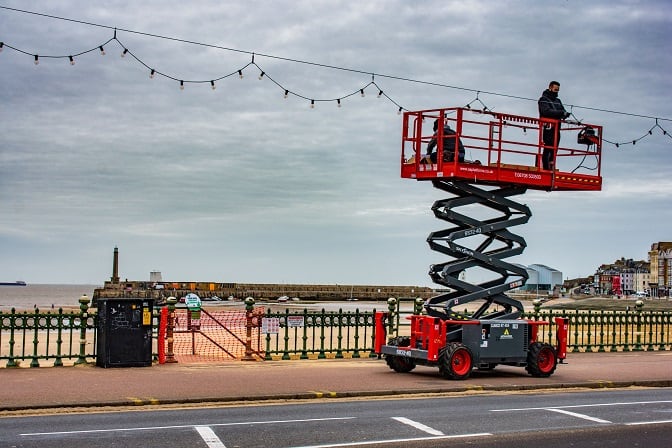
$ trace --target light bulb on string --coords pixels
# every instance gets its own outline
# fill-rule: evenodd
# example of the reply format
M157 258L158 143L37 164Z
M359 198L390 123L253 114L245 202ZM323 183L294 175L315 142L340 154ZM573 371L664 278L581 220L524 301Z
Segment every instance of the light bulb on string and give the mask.
M214 81L215 80L211 80L210 82L211 86L211 89L213 90L217 89L216 88Z
M73 65L74 67L75 63L73 56L69 56L70 65Z
M311 99L311 103L310 108L313 109L314 109L315 105L315 100L313 99Z
M2 52L4 46L4 42L0 42L0 52Z
M288 97L289 91L287 90L285 90L284 94L284 98L287 99Z
M103 57L106 54L104 49L102 45L100 46L99 47L100 53Z
M155 75L155 70L153 69L151 69L150 74L150 79L153 79Z
M243 75L242 70L238 70L239 78L242 79L243 79Z
M383 91L381 90L379 90L378 97L379 98L381 98L382 94L383 96Z
M402 111L402 107L400 106L397 113L399 115L401 115Z
M124 48L123 52L121 53L121 57L124 58L128 51L128 49Z
M362 97L364 97L365 96L364 89L360 89L361 98Z
M34 63L35 65L39 65L39 57L38 55L34 55Z
M180 80L180 89L183 90L184 90L184 81L182 80Z
M265 74L266 73L262 71L259 75L258 78L260 80L262 80Z
M339 107L340 109L341 105L341 99L339 99L341 98L337 99L337 107Z

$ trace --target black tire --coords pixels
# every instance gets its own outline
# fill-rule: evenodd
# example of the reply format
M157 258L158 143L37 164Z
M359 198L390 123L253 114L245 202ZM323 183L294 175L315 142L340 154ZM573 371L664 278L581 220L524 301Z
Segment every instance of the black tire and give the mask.
M529 374L535 377L548 377L553 374L557 366L557 354L555 348L549 344L537 342L535 342L529 345L526 369Z
M416 366L415 361L411 358L393 355L386 355L385 358L387 365L396 372L401 373L407 373L413 370ZM397 337L389 340L388 345L405 347L409 345L410 341L410 337Z
M443 348L439 354L439 372L444 378L456 380L463 380L469 377L473 368L473 356L469 348L461 343L449 343Z

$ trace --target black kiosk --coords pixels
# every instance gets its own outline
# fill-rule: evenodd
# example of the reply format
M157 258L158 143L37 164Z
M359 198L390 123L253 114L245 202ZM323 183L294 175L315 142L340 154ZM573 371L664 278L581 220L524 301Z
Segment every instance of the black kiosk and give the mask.
M102 367L135 367L152 366L152 321L153 299L127 298L102 298L97 301L98 314L97 325L97 358L96 365Z

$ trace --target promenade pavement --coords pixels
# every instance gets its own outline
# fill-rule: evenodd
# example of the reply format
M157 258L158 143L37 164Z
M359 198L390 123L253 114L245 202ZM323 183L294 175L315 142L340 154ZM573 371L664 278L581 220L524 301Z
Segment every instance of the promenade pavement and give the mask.
M672 387L672 351L600 353L569 353L566 364L559 364L554 375L548 378L533 378L521 367L498 366L494 371L474 371L469 379L462 381L444 380L435 368L419 366L411 373L401 374L390 370L383 360L369 359L271 361L241 361L201 364L169 364L129 368L100 368L92 364L66 367L0 368L0 411L32 410L69 407L88 407L191 403L305 399L480 391L513 391L547 389L628 387L634 386Z

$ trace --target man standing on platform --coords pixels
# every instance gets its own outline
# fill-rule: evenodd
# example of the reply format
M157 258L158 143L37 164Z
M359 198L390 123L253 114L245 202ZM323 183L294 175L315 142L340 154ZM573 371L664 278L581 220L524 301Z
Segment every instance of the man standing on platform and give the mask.
M542 159L543 169L548 170L552 169L555 148L559 145L560 137L559 131L560 127L559 120L566 119L570 115L565 109L558 95L560 88L560 83L552 80L547 88L542 94L538 101L539 116L542 118L558 120L552 123L547 122L543 123L542 137L544 148Z

